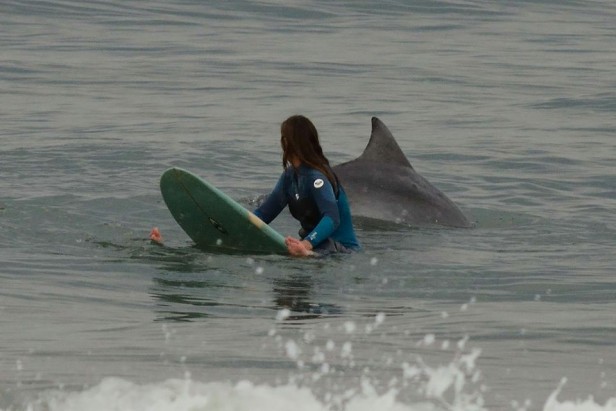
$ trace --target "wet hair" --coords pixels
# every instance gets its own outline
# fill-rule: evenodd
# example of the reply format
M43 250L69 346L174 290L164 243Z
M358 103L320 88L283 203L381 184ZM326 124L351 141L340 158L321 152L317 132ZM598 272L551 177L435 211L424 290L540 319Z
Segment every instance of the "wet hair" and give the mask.
M318 170L324 174L330 182L336 193L337 189L337 182L328 160L323 153L321 146L319 142L318 133L313 123L307 117L300 115L294 115L282 122L281 127L282 162L285 169L291 165L291 161L294 157L304 164Z

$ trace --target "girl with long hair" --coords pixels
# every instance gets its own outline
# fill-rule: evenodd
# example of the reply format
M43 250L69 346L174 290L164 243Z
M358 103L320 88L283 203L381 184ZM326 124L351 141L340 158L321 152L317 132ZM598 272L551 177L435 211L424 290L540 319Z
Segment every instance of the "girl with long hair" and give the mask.
M305 256L315 254L326 254L338 252L350 252L361 248L354 232L349 204L344 190L330 166L329 161L323 153L316 128L309 119L301 115L294 115L285 120L281 125L282 164L284 170L272 192L261 206L253 213L268 224L288 205L291 213L301 224L299 238L287 237L285 241L290 254L297 256Z

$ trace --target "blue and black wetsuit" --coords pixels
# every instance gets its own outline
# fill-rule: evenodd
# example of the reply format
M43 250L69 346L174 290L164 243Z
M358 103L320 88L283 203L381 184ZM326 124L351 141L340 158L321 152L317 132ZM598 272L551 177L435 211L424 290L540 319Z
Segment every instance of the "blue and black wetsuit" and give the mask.
M253 212L268 225L288 204L291 214L301 223L300 238L310 241L315 252L346 252L360 249L360 245L355 235L348 200L342 187L338 182L336 192L327 177L320 171L301 164L300 168L288 167L282 175L271 193L263 204Z

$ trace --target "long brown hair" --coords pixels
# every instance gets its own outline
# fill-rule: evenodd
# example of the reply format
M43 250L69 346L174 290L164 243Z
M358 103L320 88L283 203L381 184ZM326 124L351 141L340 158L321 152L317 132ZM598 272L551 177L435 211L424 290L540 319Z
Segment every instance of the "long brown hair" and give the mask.
M293 158L297 159L302 163L320 171L327 177L336 193L338 188L336 179L328 160L323 153L321 146L319 142L318 133L313 123L307 117L300 115L294 115L282 122L281 127L282 162L285 169L290 165Z

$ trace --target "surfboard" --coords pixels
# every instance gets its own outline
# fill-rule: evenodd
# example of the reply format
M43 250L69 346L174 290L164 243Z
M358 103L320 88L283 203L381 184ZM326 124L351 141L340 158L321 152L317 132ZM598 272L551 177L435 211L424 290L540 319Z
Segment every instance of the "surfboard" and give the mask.
M225 252L278 254L288 254L283 236L277 232L253 214L210 183L186 170L179 168L171 168L163 173L160 180L160 187L163 198L173 217L190 238L201 248L219 250Z

